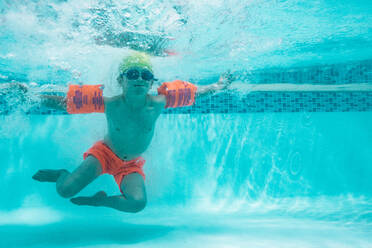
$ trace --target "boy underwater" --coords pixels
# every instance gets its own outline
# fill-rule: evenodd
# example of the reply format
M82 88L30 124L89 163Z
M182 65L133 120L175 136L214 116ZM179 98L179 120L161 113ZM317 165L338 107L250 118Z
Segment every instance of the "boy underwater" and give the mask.
M40 170L31 178L41 182L55 182L58 194L65 198L70 198L71 202L78 205L101 206L112 208L120 211L133 213L141 211L146 205L145 176L142 169L145 162L141 155L148 147L152 139L154 132L155 123L163 108L168 107L188 106L193 104L194 98L225 89L231 82L231 77L221 76L218 82L210 85L197 87L190 83L178 80L162 84L158 89L159 95L149 95L148 92L155 80L150 59L146 54L136 52L124 58L119 67L119 75L116 79L123 90L123 94L112 97L103 97L101 88L95 87L94 89L89 86L70 86L67 97L45 96L42 102L45 106L64 109L71 113L83 113L98 112L105 113L107 121L108 131L102 140L97 142L87 151L83 155L84 161L72 172L62 169L57 170L47 169ZM89 197L73 197L99 176L106 173L113 175L122 195L108 196L103 190ZM79 88L86 88L85 94L78 93Z

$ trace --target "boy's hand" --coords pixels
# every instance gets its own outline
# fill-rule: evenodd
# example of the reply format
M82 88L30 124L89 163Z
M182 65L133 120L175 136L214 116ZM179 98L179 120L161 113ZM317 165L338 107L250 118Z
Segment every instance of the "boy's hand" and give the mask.
M226 89L232 82L233 80L233 76L228 70L228 72L221 75L218 82L208 85L202 86L198 86L198 88L196 96L199 97L204 96L218 92L218 91Z
M28 93L28 89L27 85L20 83L17 82L13 83L7 83L3 85L5 86L0 93L10 96L16 96L20 97L25 95Z
M3 96L6 100L8 108L19 106L24 103L29 101L29 90L27 86L27 85L21 83L15 82L17 83L10 83L4 84L5 87L0 90L0 96Z
M10 83L9 88L12 92L16 92L20 94L26 94L28 91L28 87L27 87L23 84L16 82L18 83Z
M217 84L220 88L222 90L226 89L232 82L233 80L233 76L228 70L228 72L221 75L218 82L217 83Z

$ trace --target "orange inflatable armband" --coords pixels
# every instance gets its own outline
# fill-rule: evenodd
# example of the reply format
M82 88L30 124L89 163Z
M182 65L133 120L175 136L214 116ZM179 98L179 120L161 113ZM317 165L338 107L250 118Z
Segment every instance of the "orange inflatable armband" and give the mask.
M165 108L172 108L184 106L189 106L194 104L195 98L195 94L197 90L197 86L196 86L191 83L179 80L176 80L172 82L164 82L158 89L158 94L161 94L166 96L166 104Z
M102 85L69 85L69 89L67 93L67 112L70 114L74 114L91 113L95 112L104 113L104 109L103 94Z

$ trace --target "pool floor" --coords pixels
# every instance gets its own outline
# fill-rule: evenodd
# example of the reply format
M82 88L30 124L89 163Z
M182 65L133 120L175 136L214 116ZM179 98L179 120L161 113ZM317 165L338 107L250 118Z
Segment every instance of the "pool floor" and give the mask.
M91 248L104 247L175 247L179 248L186 247L212 247L216 248L239 247L300 247L304 248L317 247L359 247L363 248L372 247L372 239L370 235L370 225L350 225L338 222L264 215L260 216L236 214L221 215L217 214L183 214L164 211L160 214L149 213L141 214L124 214L121 219L110 216L99 216L89 215L84 218L68 217L58 222L50 224L37 226L27 225L5 225L0 227L0 247L87 247Z

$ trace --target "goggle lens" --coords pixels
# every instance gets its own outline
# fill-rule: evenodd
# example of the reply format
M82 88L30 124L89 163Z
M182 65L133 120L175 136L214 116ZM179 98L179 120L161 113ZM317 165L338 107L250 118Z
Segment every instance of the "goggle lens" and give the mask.
M153 79L154 77L152 73L148 70L143 70L141 74L142 78L143 79L148 81Z
M126 77L130 80L137 80L139 77L139 71L135 69L130 69L132 70L128 70L126 73Z
M123 73L122 72L122 76L124 75L130 80L137 80L140 76L141 74L142 79L148 81L153 80L157 80L155 79L154 79L154 75L149 70L145 69L140 72L138 69L130 69Z

